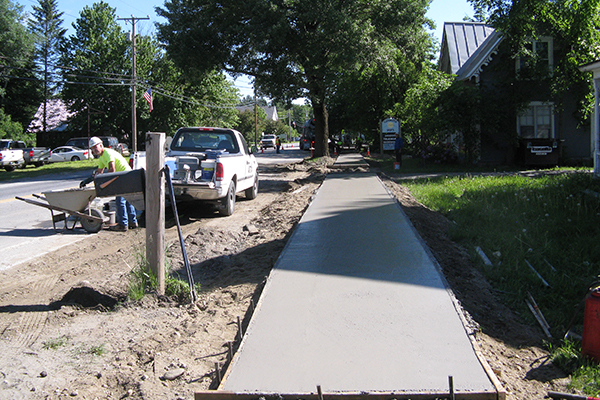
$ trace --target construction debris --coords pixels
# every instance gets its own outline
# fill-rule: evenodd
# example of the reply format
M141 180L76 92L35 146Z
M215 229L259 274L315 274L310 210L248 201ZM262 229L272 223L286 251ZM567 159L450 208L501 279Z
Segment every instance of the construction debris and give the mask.
M525 300L532 313L542 328L544 332L548 338L552 338L550 331L550 327L538 306L531 294L528 291L528 299Z
M525 259L525 262L529 267L538 277L546 287L550 287L550 285L548 283L537 271L529 262L529 261Z
M483 261L485 265L490 266L494 265L492 263L482 249L478 246L474 248Z

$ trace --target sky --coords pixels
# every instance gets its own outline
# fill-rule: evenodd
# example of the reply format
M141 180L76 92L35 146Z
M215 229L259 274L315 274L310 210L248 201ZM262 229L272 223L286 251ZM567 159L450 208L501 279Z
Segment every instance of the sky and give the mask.
M133 17L140 18L148 17L151 19L136 21L136 33L147 34L155 31L154 22L167 22L163 19L158 17L154 10L156 6L163 6L164 1L156 0L152 1L126 0L103 0L116 9L117 18L129 18ZM436 23L435 38L441 43L442 31L444 22L461 22L465 16L471 17L473 13L471 5L465 0L432 0L427 16ZM93 4L96 0L57 0L59 10L63 12L63 27L69 30L68 34L73 33L72 24L78 17L80 12L84 7ZM234 82L243 97L247 95L253 95L253 88L247 77L241 77ZM24 7L24 12L32 12L32 6L39 4L37 0L12 0ZM131 24L124 21L118 21L126 32L131 29Z

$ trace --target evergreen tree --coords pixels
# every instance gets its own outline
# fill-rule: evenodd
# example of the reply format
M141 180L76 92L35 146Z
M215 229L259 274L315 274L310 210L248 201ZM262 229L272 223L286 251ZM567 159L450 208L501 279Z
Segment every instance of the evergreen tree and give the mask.
M42 126L43 132L47 132L47 111L46 107L48 99L54 97L60 88L57 62L60 56L59 47L64 39L66 29L62 28L62 18L63 12L58 12L57 0L39 0L39 5L33 7L32 19L29 20L29 29L35 36L36 59L43 65L43 98L44 96L43 109Z

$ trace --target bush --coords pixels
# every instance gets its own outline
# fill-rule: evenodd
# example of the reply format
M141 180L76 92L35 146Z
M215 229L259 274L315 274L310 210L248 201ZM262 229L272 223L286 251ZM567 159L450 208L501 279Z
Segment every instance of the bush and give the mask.
M458 162L458 155L453 145L451 144L439 144L435 145L429 145L422 149L415 149L414 156L415 157L421 158L429 162L440 164L454 164Z

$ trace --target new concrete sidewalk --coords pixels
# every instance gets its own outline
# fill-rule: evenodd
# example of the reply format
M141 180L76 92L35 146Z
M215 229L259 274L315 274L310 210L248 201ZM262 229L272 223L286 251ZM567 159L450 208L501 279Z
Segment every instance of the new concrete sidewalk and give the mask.
M312 393L319 384L325 392L448 392L449 376L453 377L455 390L491 394L497 391L475 353L443 279L406 216L375 174L367 172L329 174L298 225L270 275L241 345L219 389L234 392L294 393ZM364 162L359 155L340 155L340 163L356 166Z

